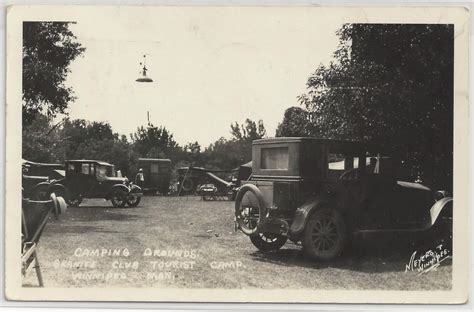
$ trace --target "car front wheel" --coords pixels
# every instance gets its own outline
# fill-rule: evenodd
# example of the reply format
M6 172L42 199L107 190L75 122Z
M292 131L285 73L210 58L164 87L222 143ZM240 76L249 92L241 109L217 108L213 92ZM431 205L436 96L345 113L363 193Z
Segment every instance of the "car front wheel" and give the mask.
M286 242L287 241L287 237L280 234L264 233L255 233L249 236L251 241L254 245L256 247L260 250L263 251L268 251L277 250L281 248Z
M131 207L137 207L141 200L141 196L130 194L127 199L127 204Z
M72 207L77 207L81 204L82 200L82 196L78 195L67 200L67 204Z
M320 261L327 261L332 259L339 255L343 249L346 238L346 233L345 224L343 219L339 212L333 209L323 208L313 213L307 223L302 242L305 253L312 259Z
M122 208L126 205L127 201L127 193L121 190L114 190L111 197L111 200L113 207L117 207Z

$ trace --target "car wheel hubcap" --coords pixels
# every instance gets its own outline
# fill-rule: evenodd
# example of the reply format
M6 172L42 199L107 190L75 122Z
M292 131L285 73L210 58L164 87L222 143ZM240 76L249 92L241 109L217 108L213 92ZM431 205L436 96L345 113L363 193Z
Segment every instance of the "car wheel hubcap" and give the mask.
M259 210L253 207L242 207L241 205L239 218L244 226L249 229L254 229L257 225L257 224L259 217L258 213L253 212L256 210L258 211Z

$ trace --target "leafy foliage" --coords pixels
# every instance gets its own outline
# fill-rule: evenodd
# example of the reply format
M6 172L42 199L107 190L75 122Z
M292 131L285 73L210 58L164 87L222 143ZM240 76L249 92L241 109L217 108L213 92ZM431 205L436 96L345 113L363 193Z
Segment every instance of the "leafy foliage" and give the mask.
M204 161L209 168L228 169L235 168L242 164L252 160L252 141L266 136L266 131L262 120L255 122L249 119L246 119L244 124L239 125L237 122L231 125L231 139L229 140L222 137L207 148L204 153Z
M309 136L311 133L310 127L311 125L310 115L308 111L302 108L298 107L290 107L285 111L283 120L278 126L276 132L276 137L302 137Z
M22 75L23 91L23 122L29 125L38 114L44 114L50 117L54 117L59 113L65 113L68 103L75 100L72 88L64 86L67 75L70 71L69 66L72 61L84 52L85 48L83 48L69 28L70 23L66 22L23 22L23 71Z
M231 130L232 140L237 141L251 141L262 138L266 136L266 131L263 124L263 120L259 120L257 124L253 121L247 118L244 124L240 125L236 122L233 124L231 124Z
M132 143L136 152L143 157L154 158L166 158L170 156L178 148L178 144L174 141L173 136L164 126L157 127L149 123L147 127L140 126L135 133L131 134Z
M374 142L380 145L389 153L400 159L404 160L410 169L413 177L420 174L426 183L438 186L452 188L453 112L453 25L393 24L348 24L339 29L340 46L334 54L334 60L328 66L320 65L307 81L308 92L299 97L299 101L306 107L310 114L312 128L310 132L313 136Z
M51 124L48 118L42 115L38 115L29 125L24 125L22 129L22 157L28 160L38 162L62 162L64 153L63 139L57 126Z

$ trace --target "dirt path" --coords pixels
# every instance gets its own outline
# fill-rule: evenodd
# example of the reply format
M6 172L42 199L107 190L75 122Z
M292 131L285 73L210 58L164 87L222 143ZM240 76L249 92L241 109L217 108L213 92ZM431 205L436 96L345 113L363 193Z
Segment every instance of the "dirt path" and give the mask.
M418 272L404 272L413 252L422 253L425 247L407 245L395 246L390 243L371 240L360 244L335 261L325 264L311 262L304 257L300 246L288 242L280 251L269 253L259 253L246 236L239 232L234 232L233 219L233 202L223 201L207 202L195 197L144 197L138 208L112 208L111 203L99 200L87 200L79 208L69 208L59 221L52 219L47 225L39 244L39 255L46 287L86 287L90 286L143 287L244 288L248 287L273 288L352 289L408 290L447 289L451 288L451 260L444 261L437 270L418 276ZM37 285L34 274L29 273L24 282L25 286ZM427 249L437 247L427 245Z

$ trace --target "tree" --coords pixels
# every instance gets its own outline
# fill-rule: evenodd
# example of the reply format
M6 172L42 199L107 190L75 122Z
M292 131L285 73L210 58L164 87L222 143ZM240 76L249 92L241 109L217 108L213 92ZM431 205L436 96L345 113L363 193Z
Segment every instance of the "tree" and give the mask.
M266 131L262 120L258 120L258 124L248 118L245 120L245 124L240 125L236 122L233 124L231 124L231 130L232 140L237 141L251 141L262 138L266 136Z
M53 162L62 162L64 159L64 140L58 127L52 126L46 116L40 115L29 124L24 126L22 129L22 157L27 160L37 162L44 162L48 163Z
M178 152L180 148L173 138L173 136L164 126L157 127L150 123L146 128L142 126L138 128L136 132L130 135L131 137L134 149L140 157L159 158L166 158Z
M64 159L92 159L105 161L115 165L116 169L120 169L124 175L130 175L135 168L137 157L125 135L120 136L118 133L114 133L110 124L106 122L88 122L82 119L72 120L66 119L60 132L64 142L65 152Z
M266 136L266 131L262 120L255 122L247 118L244 124L239 124L236 122L230 125L231 138L229 140L222 137L207 148L205 150L202 158L205 165L210 168L217 169L231 169L249 161L252 159L252 141Z
M379 144L389 153L405 161L412 171L414 177L419 173L428 184L452 188L453 112L453 63L454 33L452 25L433 24L429 25L417 24L347 24L338 31L340 46L334 54L334 60L327 66L320 65L307 81L308 92L298 98L310 113L313 127L312 135L323 137L367 141Z
M276 137L302 137L309 136L311 132L310 127L310 115L308 111L302 108L298 107L290 107L285 111L283 120L278 126L276 130Z
M75 100L72 88L64 85L67 75L70 71L69 64L86 50L80 43L76 41L76 37L69 28L70 22L23 22L23 71L22 76L23 122L29 125L38 114L43 114L51 118L56 116L59 113L65 113L68 103Z

